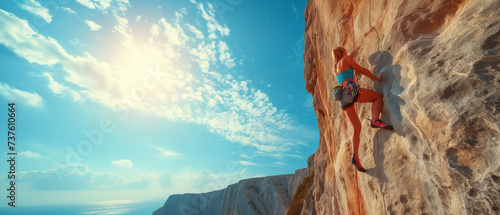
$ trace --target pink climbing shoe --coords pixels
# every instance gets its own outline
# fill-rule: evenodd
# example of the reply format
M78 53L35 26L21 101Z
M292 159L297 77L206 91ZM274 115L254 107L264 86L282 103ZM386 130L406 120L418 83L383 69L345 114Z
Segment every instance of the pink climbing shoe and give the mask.
M384 123L379 119L380 120L372 121L371 119L367 119L371 122L371 127L374 128L381 128L391 130L393 130L393 127Z
M353 154L353 156L351 160L351 163L355 166L358 171L362 172L366 172L366 171L362 166L359 161L359 158L357 161L355 158L355 154Z

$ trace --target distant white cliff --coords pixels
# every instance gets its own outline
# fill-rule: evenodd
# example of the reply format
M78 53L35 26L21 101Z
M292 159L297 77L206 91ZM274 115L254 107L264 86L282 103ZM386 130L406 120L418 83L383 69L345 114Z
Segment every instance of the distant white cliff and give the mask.
M307 175L307 168L295 170L295 174L282 175L248 179L243 180L235 184L229 185L226 189L200 194L179 194L170 196L162 207L155 211L152 215L185 215L202 214L206 215L235 214L253 214L285 214L292 201L292 198L298 186Z

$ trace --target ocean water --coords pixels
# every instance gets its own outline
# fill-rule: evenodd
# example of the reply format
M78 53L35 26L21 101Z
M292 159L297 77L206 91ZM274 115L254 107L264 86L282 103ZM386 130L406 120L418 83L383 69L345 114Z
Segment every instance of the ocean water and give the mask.
M123 201L103 202L90 204L68 205L55 205L33 206L22 206L13 208L11 207L0 207L0 214L3 215L44 215L100 215L107 215L151 215L156 210L162 206L166 200L144 201L137 201L133 200L129 201Z

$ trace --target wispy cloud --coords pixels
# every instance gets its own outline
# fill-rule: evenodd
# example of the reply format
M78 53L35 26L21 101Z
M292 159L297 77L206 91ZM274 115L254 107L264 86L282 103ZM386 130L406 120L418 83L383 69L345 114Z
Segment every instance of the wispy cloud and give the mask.
M75 0L79 3L91 9L95 9L95 5L93 1L91 0Z
M65 7L61 7L61 9L71 14L76 14L74 15L78 14L73 10L71 8Z
M14 88L11 88L8 84L4 83L0 83L0 95L2 95L8 100L12 102L16 102L23 103L30 106L37 107L42 107L43 105L43 98L36 93L32 93L24 91L19 90Z
M228 185L236 183L240 180L250 178L256 176L251 176L247 173L245 169L241 168L234 172L215 173L211 171L206 170L196 171L190 170L189 167L181 174L172 175L170 180L173 185L172 188L172 192L193 193L201 193L210 192L215 190L219 190L227 187Z
M174 12L176 19L177 20L179 20L183 18L183 16L187 14L187 10L186 8L182 8L179 12L177 11Z
M275 161L277 162L273 162L272 164L280 166L284 166L287 165L287 164L281 161Z
M52 38L43 36L32 30L27 21L19 19L18 17L13 14L0 9L0 27L1 25L0 31L3 35L0 39L0 43L4 44L8 48L12 50L15 54L25 59L31 63L36 63L42 65L53 65L60 61L60 56L67 56L67 54L61 46Z
M47 77L49 81L49 83L48 87L56 94L64 94L64 92L63 91L68 89L68 87L54 80L52 76L48 73L44 73L43 76Z
M101 29L103 27L93 21L89 20L85 20L85 21L90 28L91 31L97 31Z
M32 0L24 0L24 4L19 3L19 6L23 9L43 19L48 23L49 23L52 21L52 17L49 13L49 11L48 9L43 7L38 1Z
M195 34L196 39L201 39L201 40L205 39L203 32L199 30L195 27L189 24L186 24L186 25L190 31L194 34Z
M72 101L81 102L85 100L82 96L81 94L74 90L69 90L68 92L71 97L74 100Z
M87 7L87 8L94 9L104 10L110 7L111 5L111 1L113 0L75 0L79 3ZM128 2L129 1L125 0L126 1Z
M252 158L248 155L244 154L240 154L239 157L244 158Z
M218 46L220 55L219 56L219 60L229 69L235 66L236 65L233 58L231 57L231 53L229 48L227 44L223 41L219 41Z
M158 24L154 23L155 24L152 24L150 31L151 31L151 35L154 37L154 36L158 36L160 32L160 28Z
M25 151L23 152L19 152L18 155L23 157L30 158L42 158L42 156L38 153L34 152L36 153L29 151Z
M242 164L240 165L251 166L257 165L259 164L247 161L238 161L238 163Z
M224 25L219 24L219 23L215 17L215 10L213 5L209 3L205 6L204 4L200 2L201 3L197 3L197 7L203 18L207 21L207 26L210 40L211 39L216 39L218 38L217 34L219 34L222 36L228 36L230 31L228 27L224 24Z
M175 45L184 46L187 41L188 41L188 37L185 33L181 26L177 23L172 24L166 21L167 20L163 18L159 21L160 27L161 25L163 29L163 33L167 39L170 44Z
M311 95L307 95L305 99L302 104L302 107L310 110L313 110L313 97Z
M115 13L114 16L117 22L117 25L114 26L114 29L121 35L122 39L122 45L123 45L128 48L133 48L134 46L134 37L132 33L131 29L128 24L128 19L119 15Z
M136 179L127 180L117 174L111 173L96 172L91 170L84 164L75 164L73 165L62 165L53 169L22 172L19 173L19 181L23 183L29 183L34 190L95 190L112 189L116 190L127 189L148 189L152 181L156 176L148 173L140 174Z
M133 167L133 163L129 160L123 159L119 160L113 161L110 162L117 167L122 167L131 168Z
M241 167L234 171L230 172L216 173L205 169L196 171L191 169L191 167L186 168L185 171L179 174L173 174L169 172L155 173L143 173L132 179L127 179L118 174L105 172L94 171L84 164L74 164L72 165L63 165L47 170L25 171L20 171L16 177L21 183L26 183L27 189L50 191L65 190L75 191L80 190L115 190L146 189L166 189L171 193L184 193L188 192L199 193L208 192L222 189L243 179L255 177L248 174L245 169Z
M160 147L153 146L156 150L160 151L162 156L173 157L179 157L183 155L179 153L172 150L165 149Z

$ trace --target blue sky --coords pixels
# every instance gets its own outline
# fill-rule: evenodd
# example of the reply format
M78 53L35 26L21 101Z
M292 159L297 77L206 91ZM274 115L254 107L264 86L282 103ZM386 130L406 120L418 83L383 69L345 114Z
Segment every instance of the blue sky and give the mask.
M15 101L16 107L19 205L66 204L99 201L164 198L173 193L198 193L221 189L242 179L256 177L292 173L297 169L306 167L306 158L317 150L319 136L311 96L305 91L303 77L304 9L307 1L213 1L193 0L189 1L77 0L40 1L34 0L0 1L0 66L0 106ZM7 124L7 112L3 111L0 119ZM4 163L0 167L0 172L7 172L8 165Z

